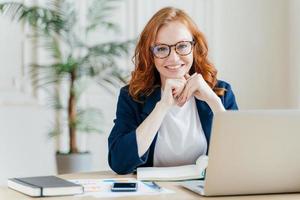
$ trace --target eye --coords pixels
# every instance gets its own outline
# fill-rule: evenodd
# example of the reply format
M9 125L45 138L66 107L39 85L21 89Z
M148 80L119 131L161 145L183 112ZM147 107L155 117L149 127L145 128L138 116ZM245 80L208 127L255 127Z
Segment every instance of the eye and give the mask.
M157 46L153 48L155 49L154 50L159 53L160 52L164 52L168 51L168 47L166 46Z
M188 44L186 43L179 43L177 46L177 48L178 50L187 48L188 46Z

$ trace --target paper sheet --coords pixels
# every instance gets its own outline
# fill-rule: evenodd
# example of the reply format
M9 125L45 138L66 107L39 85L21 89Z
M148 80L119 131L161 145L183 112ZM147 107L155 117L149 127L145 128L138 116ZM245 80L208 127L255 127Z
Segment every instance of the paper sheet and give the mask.
M74 196L74 197L91 196L96 198L115 197L133 196L146 195L157 195L161 194L174 193L174 191L167 189L163 188L160 190L158 190L152 187L147 184L132 178L121 178L117 179L73 179L68 181L83 185L85 191L84 194ZM117 181L120 182L124 182L133 181L138 183L138 188L136 192L111 192L111 188L112 184Z

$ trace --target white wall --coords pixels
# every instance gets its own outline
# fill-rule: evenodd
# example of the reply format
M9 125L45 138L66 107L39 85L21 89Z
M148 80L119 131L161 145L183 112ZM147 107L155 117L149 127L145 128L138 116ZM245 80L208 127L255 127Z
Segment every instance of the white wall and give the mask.
M17 78L21 77L21 70L20 70L22 62L20 58L22 53L22 42L23 36L20 26L1 16L0 17L0 46L1 64L0 69L1 67L0 80L0 89L2 90L12 87Z
M300 49L300 23L297 11L300 10L300 4L298 0L200 0L168 0L164 1L154 0L141 1L137 0L127 0L121 4L121 8L116 17L125 31L119 36L123 38L136 37L152 14L163 6L172 5L186 10L192 17L207 36L211 50L210 55L219 71L219 77L231 83L241 109L266 108L295 108L300 106L300 68L300 60L299 55ZM23 37L20 27L10 23L6 18L0 16L0 164L0 185L5 183L5 178L12 176L50 174L56 172L54 162L54 146L53 141L46 138L46 134L51 114L39 104L40 99L33 98L30 94L30 84L26 77L26 68L22 67L21 55ZM91 87L85 101L89 105L96 105L103 110L105 118L103 126L105 134L99 135L92 135L87 138L87 148L93 152L93 170L99 170L108 169L107 160L107 139L114 118L117 98L96 87ZM132 68L131 62L125 62L124 67Z
M22 81L27 78L24 74L25 69L23 68L22 51L24 35L20 26L1 16L0 21L0 108L0 185L5 184L7 178L18 176L26 176L48 174L52 174L56 172L54 162L53 145L51 141L47 139L47 135L45 133L48 123L50 113L45 108L38 105L36 100L31 95L25 92L30 90L30 83L26 84Z
M214 49L215 63L219 70L221 77L231 82L234 88L241 109L276 108L285 108L289 107L289 73L288 50L289 46L288 37L289 39L288 30L288 13L287 13L288 1L280 0L228 0L224 1L220 0L214 0Z
M288 9L289 11L288 16L289 20L288 23L289 29L288 41L289 47L288 52L289 50L289 57L288 59L290 68L289 75L289 81L290 103L291 107L298 108L300 108L300 53L300 19L299 15L300 1L298 0L290 0L289 6Z
M53 152L54 148L53 142L47 138L46 132L49 118L49 111L41 107L29 103L25 105L12 104L4 106L0 106L0 161L0 185L5 184L7 178L19 176L28 176L48 174L54 174L56 171L56 167L54 163L55 159Z

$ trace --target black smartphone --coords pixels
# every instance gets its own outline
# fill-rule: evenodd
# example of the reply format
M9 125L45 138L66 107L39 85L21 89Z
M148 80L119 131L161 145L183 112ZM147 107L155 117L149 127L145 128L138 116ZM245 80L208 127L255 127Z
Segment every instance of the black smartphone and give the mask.
M137 183L135 182L114 182L112 186L111 191L116 192L133 192L137 190Z

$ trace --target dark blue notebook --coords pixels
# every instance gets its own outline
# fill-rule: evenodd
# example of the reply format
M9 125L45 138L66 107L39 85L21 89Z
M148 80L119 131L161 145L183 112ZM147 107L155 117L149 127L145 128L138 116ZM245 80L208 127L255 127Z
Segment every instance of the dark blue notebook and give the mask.
M39 177L35 177L13 178L7 180L8 187L17 191L21 192L30 196L38 197L47 196L54 196L69 195L80 194L84 192L84 190L83 186L68 181L57 177L55 176L37 176Z

